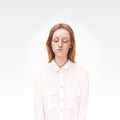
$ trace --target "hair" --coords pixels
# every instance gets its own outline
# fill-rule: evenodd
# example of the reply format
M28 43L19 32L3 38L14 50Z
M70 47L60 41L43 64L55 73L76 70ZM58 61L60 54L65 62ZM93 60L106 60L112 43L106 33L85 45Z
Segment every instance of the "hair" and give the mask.
M51 62L55 57L55 55L52 49L51 44L52 38L55 31L62 28L63 29L67 30L69 32L70 36L71 46L73 46L69 49L68 53L67 58L73 62L75 62L75 57L76 49L75 40L74 33L72 29L68 24L63 23L59 23L55 25L54 25L51 29L49 33L49 34L46 44L48 55L48 62Z

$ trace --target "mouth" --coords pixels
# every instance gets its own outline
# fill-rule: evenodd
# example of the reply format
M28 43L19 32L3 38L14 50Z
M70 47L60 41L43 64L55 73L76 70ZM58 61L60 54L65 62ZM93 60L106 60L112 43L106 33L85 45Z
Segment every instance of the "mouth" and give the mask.
M57 49L57 52L63 52L63 49Z
M63 49L56 49L59 51L63 51Z

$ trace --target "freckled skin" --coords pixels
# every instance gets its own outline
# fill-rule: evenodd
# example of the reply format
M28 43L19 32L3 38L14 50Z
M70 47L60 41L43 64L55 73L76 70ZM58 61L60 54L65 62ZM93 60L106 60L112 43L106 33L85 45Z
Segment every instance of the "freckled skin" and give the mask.
M68 52L71 47L70 35L68 31L64 29L59 29L55 31L53 35L51 44L53 51L54 52L56 57L58 56L59 57L67 57Z

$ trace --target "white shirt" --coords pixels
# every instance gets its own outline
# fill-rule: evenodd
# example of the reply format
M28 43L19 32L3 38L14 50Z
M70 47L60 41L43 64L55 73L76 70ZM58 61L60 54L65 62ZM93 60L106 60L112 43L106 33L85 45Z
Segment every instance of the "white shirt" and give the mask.
M35 100L35 120L85 120L87 106L88 96L88 86L89 88L88 81L88 73L86 69L81 65L76 63L74 63L69 60L68 60L66 64L61 68L58 67L54 60L52 62L47 64L40 72L36 77L34 86L35 90L34 96Z

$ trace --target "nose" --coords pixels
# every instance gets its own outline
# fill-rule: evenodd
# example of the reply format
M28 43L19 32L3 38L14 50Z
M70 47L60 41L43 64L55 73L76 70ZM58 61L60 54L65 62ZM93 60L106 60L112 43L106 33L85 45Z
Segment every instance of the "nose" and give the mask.
M62 42L63 41L59 40L58 45L60 47L62 47Z

